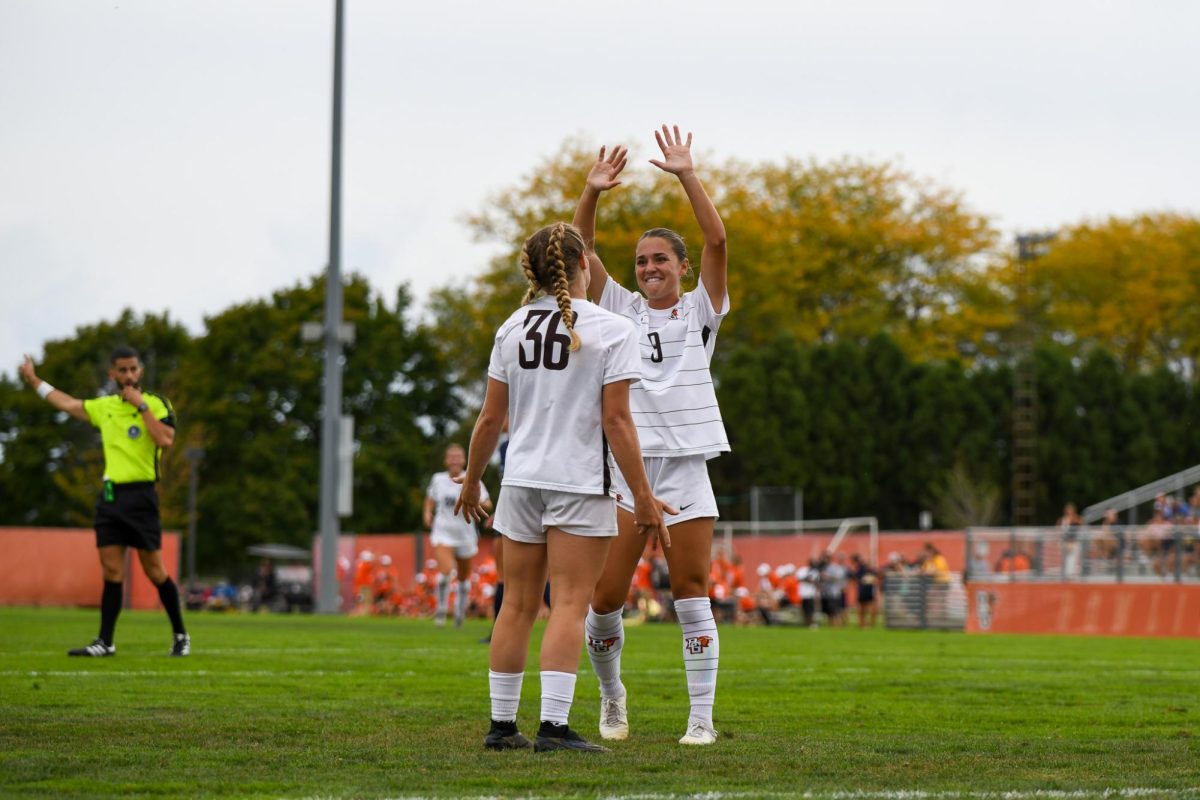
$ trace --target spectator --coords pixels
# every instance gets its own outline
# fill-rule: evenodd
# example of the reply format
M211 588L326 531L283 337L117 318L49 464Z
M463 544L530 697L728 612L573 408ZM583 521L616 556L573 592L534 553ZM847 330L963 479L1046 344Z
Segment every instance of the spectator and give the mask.
M923 556L921 564L921 574L930 576L936 583L948 583L951 577L947 561L937 548L930 542L926 542L923 548Z
M1074 503L1067 503L1057 523L1061 536L1063 574L1065 578L1075 577L1081 574L1081 561L1079 535L1079 529L1085 523L1079 514Z
M842 616L843 608L841 602L842 595L847 578L847 569L831 558L830 554L826 554L821 560L820 572L821 576L820 587L822 610L832 627L840 627L843 621Z
M269 558L262 558L255 574L254 592L252 604L252 611L257 612L264 604L269 608L277 593L276 578L273 564Z
M851 564L849 576L855 582L857 590L857 602L860 629L875 626L877 615L876 587L878 580L877 572L856 553L851 556Z
M807 565L802 567L799 571L801 606L804 624L811 628L816 626L815 619L816 603L819 592L820 574L816 560L810 559Z

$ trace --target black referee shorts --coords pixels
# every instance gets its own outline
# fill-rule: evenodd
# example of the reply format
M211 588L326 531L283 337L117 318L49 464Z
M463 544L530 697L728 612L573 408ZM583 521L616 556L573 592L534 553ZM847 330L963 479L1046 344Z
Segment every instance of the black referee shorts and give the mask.
M103 491L97 499L95 525L97 547L123 545L141 550L156 551L161 549L162 532L159 509L159 500L153 481L112 485L112 500L107 500Z

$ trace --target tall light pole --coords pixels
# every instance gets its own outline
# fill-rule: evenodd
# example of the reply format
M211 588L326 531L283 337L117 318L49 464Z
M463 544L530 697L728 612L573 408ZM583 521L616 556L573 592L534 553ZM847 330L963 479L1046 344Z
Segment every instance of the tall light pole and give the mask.
M1016 300L1018 316L1013 379L1013 409L1012 413L1013 441L1011 458L1012 482L1012 526L1026 526L1034 524L1036 515L1037 489L1037 384L1033 350L1035 333L1033 320L1031 276L1032 263L1047 251L1047 246L1057 235L1052 232L1017 236Z
M340 260L341 173L342 99L344 0L335 0L335 25L332 126L331 190L328 262L325 287L325 310L323 328L324 356L324 389L320 465L319 530L320 554L319 594L317 606L318 613L330 614L339 612L339 589L336 576L339 531L340 527L337 510L338 440L342 406L342 311L343 301Z

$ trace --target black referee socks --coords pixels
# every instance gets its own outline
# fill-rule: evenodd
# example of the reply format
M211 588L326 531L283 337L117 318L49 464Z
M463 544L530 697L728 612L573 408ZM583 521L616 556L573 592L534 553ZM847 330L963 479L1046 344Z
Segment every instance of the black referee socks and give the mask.
M186 633L182 619L180 601L177 586L171 578L167 577L165 581L157 586L160 600L170 619L174 634L178 635Z

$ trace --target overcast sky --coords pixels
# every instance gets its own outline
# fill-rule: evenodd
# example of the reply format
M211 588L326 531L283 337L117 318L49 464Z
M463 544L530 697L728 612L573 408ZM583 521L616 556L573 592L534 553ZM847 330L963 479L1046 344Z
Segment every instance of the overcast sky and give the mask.
M705 160L860 157L897 160L911 171L964 191L970 205L1009 232L1147 210L1200 211L1197 135L1200 131L1200 2L1079 2L611 0L605 3L529 0L496 2L347 0L344 262L388 295L408 281L422 300L432 287L480 272L496 247L472 243L462 219L494 192L517 183L569 136L631 145L637 156L630 169L649 169L655 125L667 120L694 131L701 172ZM333 2L307 0L0 0L0 369L11 373L21 354L127 308L169 313L199 333L205 316L315 274L326 263Z

